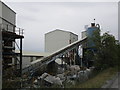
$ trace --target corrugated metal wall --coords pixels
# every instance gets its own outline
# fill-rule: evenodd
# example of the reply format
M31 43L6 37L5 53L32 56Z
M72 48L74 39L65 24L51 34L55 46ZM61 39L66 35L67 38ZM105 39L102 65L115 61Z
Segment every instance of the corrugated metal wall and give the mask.
M51 32L45 35L45 52L50 52L50 53L55 51L69 44L69 40L70 38L69 33L68 33L61 31L54 31L52 32Z
M94 31L98 29L97 27L89 27L87 30L87 37L89 38L87 43L88 47L93 47L95 45L92 39L91 39L94 33Z
M2 17L6 20L13 24L14 26L16 22L15 23L16 13L4 4L2 4Z
M0 0L0 25L2 22L2 18L1 20L2 14L2 4Z

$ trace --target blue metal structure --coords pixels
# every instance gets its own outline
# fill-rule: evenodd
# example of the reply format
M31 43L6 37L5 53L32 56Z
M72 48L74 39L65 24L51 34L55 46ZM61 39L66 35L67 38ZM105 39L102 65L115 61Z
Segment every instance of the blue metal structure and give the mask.
M94 31L98 30L100 28L99 24L94 25L96 24L95 23L91 23L91 27L87 28L87 36L88 38L87 47L90 48L94 47L95 45L92 39L92 37L94 33Z
M98 50L96 50L94 41L93 40L93 35L96 30L100 30L100 25L99 24L91 23L91 26L87 28L86 32L87 38L86 46L87 47L83 48L83 56L84 62L82 62L86 65L85 66L89 67L93 65L94 61L92 57L93 55L94 57L94 53ZM92 55L90 56L89 56L85 54L86 52L90 54Z

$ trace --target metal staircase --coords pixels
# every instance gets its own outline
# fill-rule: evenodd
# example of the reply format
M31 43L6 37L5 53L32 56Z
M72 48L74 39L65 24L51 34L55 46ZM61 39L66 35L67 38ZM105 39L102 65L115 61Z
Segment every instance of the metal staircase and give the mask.
M22 69L22 64L19 62L22 62L22 52L18 53L21 54L19 56L15 53L15 49L16 39L19 39L20 41L20 45L16 45L21 47L18 49L21 50L22 50L22 42L21 44L23 37L24 39L23 33L23 29L18 28L12 25L2 24L0 24L0 28L2 32L2 51L3 55L2 53L3 57L3 71L6 71L4 70L13 66L17 69L18 63L20 65L19 69ZM16 58L20 56L21 58L20 59ZM14 59L14 64L13 62Z

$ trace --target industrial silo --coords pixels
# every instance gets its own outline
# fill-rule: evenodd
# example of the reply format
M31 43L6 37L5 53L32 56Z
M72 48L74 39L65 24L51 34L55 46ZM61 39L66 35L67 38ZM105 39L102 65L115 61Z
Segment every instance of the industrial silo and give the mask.
M87 47L90 48L94 47L95 45L93 41L93 38L92 38L95 31L98 30L99 30L100 27L99 24L91 23L91 27L88 27L86 33L87 31L88 42L87 43Z

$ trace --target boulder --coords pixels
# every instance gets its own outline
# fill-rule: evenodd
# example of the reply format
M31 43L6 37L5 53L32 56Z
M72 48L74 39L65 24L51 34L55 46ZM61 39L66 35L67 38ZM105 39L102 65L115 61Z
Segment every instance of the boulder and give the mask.
M57 78L58 76L62 82L65 81L65 75L63 74L57 74Z
M63 70L65 69L59 66L57 72L59 74L65 73L63 72L66 70Z
M72 75L76 74L78 74L76 73L80 71L80 67L77 65L72 65L72 67L71 65L69 69L70 71L71 76Z
M60 78L58 76L56 77L51 75L47 73L42 74L40 77L37 78L41 81L43 82L41 83L46 83L51 85L55 85L62 86L62 82Z
M87 72L82 70L83 71L79 71L78 74L78 81L82 82L88 79L88 77Z

